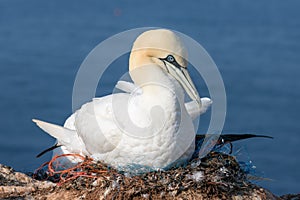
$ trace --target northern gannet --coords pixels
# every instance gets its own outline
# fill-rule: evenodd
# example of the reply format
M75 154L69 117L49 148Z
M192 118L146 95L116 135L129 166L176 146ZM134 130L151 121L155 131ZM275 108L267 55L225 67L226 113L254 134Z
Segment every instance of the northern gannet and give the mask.
M183 43L174 32L164 29L145 31L136 40L133 45L129 60L129 72L132 79L139 92L134 90L129 93L118 93L94 99L90 102L85 104L68 118L63 126L53 124L34 119L33 120L38 126L50 135L57 139L57 144L61 146L55 153L77 153L91 157L116 167L135 164L157 168L164 168L178 162L190 160L195 149L195 132L192 119L204 112L211 103L210 99L201 99L187 71L187 53ZM185 104L184 98L184 90L193 101ZM201 102L205 102L206 106L202 106Z

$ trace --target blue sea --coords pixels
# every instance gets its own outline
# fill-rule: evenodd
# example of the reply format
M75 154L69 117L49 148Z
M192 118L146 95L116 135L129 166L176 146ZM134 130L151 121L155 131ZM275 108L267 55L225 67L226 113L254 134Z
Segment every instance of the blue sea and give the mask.
M0 0L0 7L0 158L0 162L22 171L31 171L50 158L50 153L38 159L34 156L54 143L54 139L43 132L30 121L33 117L60 124L72 113L72 93L75 76L81 64L90 51L102 41L115 34L129 29L141 27L163 27L179 31L191 37L202 45L214 60L220 71L226 88L227 100L227 115L223 133L252 133L273 136L275 139L251 139L235 143L235 151L241 150L256 167L257 173L271 180L255 182L279 195L287 193L300 193L300 116L300 0L270 0L252 1L248 0L208 1L141 1L137 0L129 1L76 1ZM126 72L128 64L128 55L125 55L113 63L97 90L97 96L109 94L119 77ZM195 81L202 97L209 95L205 86ZM209 120L209 112L203 119L204 123ZM205 130L200 128L200 132Z

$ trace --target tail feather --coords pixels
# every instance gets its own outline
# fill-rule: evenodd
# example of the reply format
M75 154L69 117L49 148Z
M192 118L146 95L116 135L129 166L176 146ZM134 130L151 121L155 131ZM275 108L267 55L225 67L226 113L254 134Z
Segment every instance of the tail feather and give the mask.
M63 145L67 146L71 143L75 136L77 136L76 131L57 125L42 121L35 119L31 120L39 127L47 133L58 140L58 143Z

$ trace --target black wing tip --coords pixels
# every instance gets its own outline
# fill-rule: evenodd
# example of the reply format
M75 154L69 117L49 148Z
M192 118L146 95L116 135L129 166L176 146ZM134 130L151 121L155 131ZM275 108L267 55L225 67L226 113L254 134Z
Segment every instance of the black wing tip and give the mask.
M37 155L36 154L36 158L38 158L45 154L47 152L43 151Z
M274 137L266 135L257 135L257 137L261 137L265 138L274 139Z
M250 134L244 134L249 136L249 138L252 137L260 137L265 138L274 139L274 137L268 135L264 135Z
M219 136L219 140L222 140L222 142L232 142L240 140L248 139L253 138L258 138L258 137L262 138L275 139L271 136L265 135L249 134L222 134ZM199 141L203 140L206 136L207 135L201 134L197 134L195 140L196 138L196 142Z
M55 149L61 146L62 145L58 145L57 143L52 146L46 149L37 155L36 154L36 158L38 158L45 154L46 153Z

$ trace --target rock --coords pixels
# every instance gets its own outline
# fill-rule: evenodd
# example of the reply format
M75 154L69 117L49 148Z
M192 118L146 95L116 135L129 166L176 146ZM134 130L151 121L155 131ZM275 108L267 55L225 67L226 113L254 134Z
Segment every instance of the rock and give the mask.
M57 185L53 183L48 181L39 181L35 180L24 173L16 172L10 167L0 164L0 198L7 198L22 197L27 195L38 190L42 190L55 187Z
M283 200L299 200L300 198L300 194L285 194L287 195L282 195L280 198Z
M150 172L139 175L130 176L118 172L99 162L93 162L89 159L84 161L76 168L62 172L48 171L44 171L44 175L39 174L38 178L47 178L47 180L57 181L56 183L34 179L30 176L19 172L15 172L11 167L0 165L0 199L105 199L203 199L231 199L235 200L248 199L258 200L271 199L292 199L296 196L288 195L277 197L267 190L253 184L247 180L247 176L240 167L234 157L225 154L212 152L206 157L200 160L194 160L186 166L175 168L165 171L158 171Z

